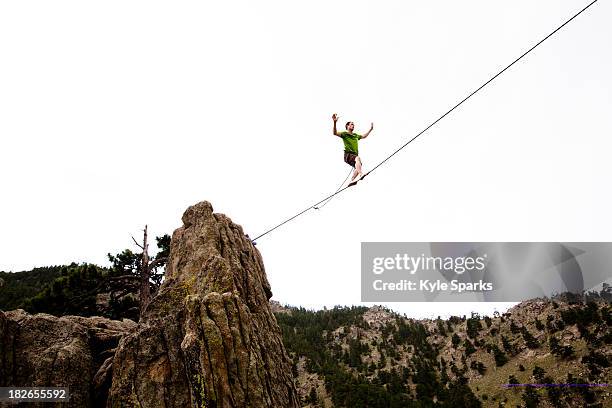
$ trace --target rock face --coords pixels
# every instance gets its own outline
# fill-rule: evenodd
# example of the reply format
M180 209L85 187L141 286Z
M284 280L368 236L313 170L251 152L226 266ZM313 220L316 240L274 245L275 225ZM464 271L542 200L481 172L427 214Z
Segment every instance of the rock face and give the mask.
M210 203L202 202L188 208L182 217L183 225L173 234L165 281L142 315L137 329L122 338L116 352L112 369L112 383L106 407L138 406L147 407L299 407L297 392L292 378L290 361L283 345L281 333L268 302L272 295L260 253L245 236L241 227L222 214L214 214Z
M111 374L111 363L115 348L123 335L136 327L136 323L129 320L115 321L99 317L86 318L75 316L56 317L48 314L31 315L19 309L8 312L0 312L0 386L26 387L45 386L69 387L70 398L69 407L103 407L110 384ZM48 406L49 403L36 403L28 402L28 406Z

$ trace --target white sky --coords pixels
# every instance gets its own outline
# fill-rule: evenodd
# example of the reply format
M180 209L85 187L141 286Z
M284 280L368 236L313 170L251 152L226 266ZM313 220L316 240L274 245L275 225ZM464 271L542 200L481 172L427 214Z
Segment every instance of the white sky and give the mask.
M130 235L138 236L146 222L155 236L179 228L182 211L195 202L209 199L216 211L227 214L253 237L333 192L349 169L342 159L342 140L331 136L331 113L338 112L341 123L353 119L359 133L375 122L373 134L359 145L366 171L589 2L583 1L354 1L325 2L249 1L207 2L113 1L98 2L60 1L0 2L0 228L0 270L15 271L75 261L107 264L106 255L133 246ZM609 241L612 237L610 174L612 86L612 2L602 0L353 189L337 197L320 212L311 211L264 237L258 242L276 300L311 307L360 304L360 242L365 241ZM413 317L503 310L504 304L466 304L396 303L388 306Z

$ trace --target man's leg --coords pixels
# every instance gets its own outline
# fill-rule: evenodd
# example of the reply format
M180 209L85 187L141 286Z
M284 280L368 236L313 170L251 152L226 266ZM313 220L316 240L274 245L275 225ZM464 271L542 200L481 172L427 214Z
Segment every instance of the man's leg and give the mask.
M358 163L359 157L357 156L355 156L355 160L350 163L354 169L350 182L352 182L358 177L359 173L358 166L357 168L359 161Z
M362 175L362 165L361 160L359 156L356 156L355 161L355 170L353 173L350 183L352 183L359 179Z
M362 168L362 164L361 159L358 155L356 158L356 170L360 176L363 175Z
M350 182L354 181L353 180L356 176L357 172L355 168L355 161L351 159L353 155L348 152L345 151L344 156L344 162L348 164L355 169L352 175Z

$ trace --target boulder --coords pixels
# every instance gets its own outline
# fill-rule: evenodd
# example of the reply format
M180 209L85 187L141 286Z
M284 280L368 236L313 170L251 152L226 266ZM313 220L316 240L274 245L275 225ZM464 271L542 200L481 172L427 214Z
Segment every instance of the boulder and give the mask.
M69 387L70 400L66 407L104 407L110 382L94 382L94 378L106 360L114 353L114 349L123 335L137 326L132 320L115 321L99 317L86 318L78 316L68 316L58 317L43 313L32 315L20 309L14 311L4 312L0 311L0 386L5 387ZM31 403L27 406L48 406L49 402Z

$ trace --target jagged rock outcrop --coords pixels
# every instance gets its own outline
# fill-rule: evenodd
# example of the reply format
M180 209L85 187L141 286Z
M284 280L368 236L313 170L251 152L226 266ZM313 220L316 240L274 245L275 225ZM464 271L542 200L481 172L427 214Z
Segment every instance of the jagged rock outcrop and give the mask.
M0 386L25 387L48 386L69 387L70 399L67 407L103 407L110 387L111 369L109 362L120 339L123 335L136 327L136 323L127 319L119 321L98 317L89 318L74 316L57 317L46 314L31 315L19 309L14 311L4 312L0 311ZM49 406L48 402L36 403L28 402L27 406Z
M241 227L222 214L214 213L210 203L202 202L188 208L182 217L183 225L173 234L165 281L142 315L137 329L122 338L114 358L112 370L113 377L107 407L137 406L144 407L298 407L297 391L292 378L290 361L283 345L280 330L268 302L272 295L265 273L261 255L244 233Z
M277 301L273 300L270 300L269 302L272 313L286 313L291 314L292 312L290 308L282 305Z

